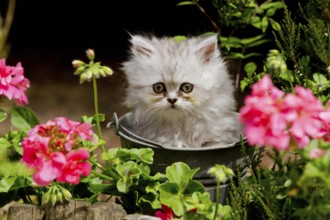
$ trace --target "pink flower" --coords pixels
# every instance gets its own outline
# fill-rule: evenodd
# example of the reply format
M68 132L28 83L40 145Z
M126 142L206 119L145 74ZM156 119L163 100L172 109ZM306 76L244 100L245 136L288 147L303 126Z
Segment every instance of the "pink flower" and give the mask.
M319 114L319 117L322 122L323 122L320 135L324 140L325 141L330 142L330 102L329 100L327 107L327 109Z
M93 141L93 133L91 129L91 125L87 123L82 123L71 121L63 117L59 117L49 122L33 127L27 134L28 136L22 140L23 152L22 161L26 163L29 167L34 168L36 171L33 177L35 182L41 185L47 185L55 179L60 182L65 182L74 184L78 184L80 180L80 176L87 176L91 171L91 165L86 161L90 156L87 150L83 148L79 148L82 146L81 140Z
M299 147L304 147L309 144L310 138L317 138L320 132L322 124L319 118L319 114L324 110L323 106L320 100L315 97L310 90L299 86L294 88L295 94L289 94L284 98L282 108L281 110L286 117L286 119L290 127L289 131L294 140L297 142Z
M311 138L318 138L320 135L322 127L321 115L320 114L323 110L322 102L314 96L311 91L302 87L298 86L294 88L294 94L289 94L285 95L284 92L278 89L273 85L269 76L265 75L261 80L252 86L252 94L245 98L245 105L240 109L239 120L245 124L245 134L250 145L268 145L273 146L277 149L288 149L290 144L290 140L293 140L302 148L309 144ZM327 118L324 113L324 118ZM329 123L330 121L330 114L329 116Z
M316 149L311 150L311 153L310 151L309 157L312 159L316 159L326 154L327 151L323 149L316 148Z
M245 134L250 145L271 145L279 149L285 149L288 147L290 139L288 132L286 129L286 121L284 116L278 112L281 107L284 92L276 88L272 83L269 76L265 75L261 80L252 86L252 95L245 97L245 105L241 108L239 116L240 121L245 124Z
M0 59L0 97L5 96L10 100L14 99L15 100L17 105L24 105L28 103L28 100L25 91L30 85L29 80L24 77L24 72L23 68L19 62L16 66L6 66L6 62L5 59Z
M174 218L176 216L173 213L172 209L167 206L162 204L162 211L157 211L155 214L155 216L161 219L162 220L170 220Z
M87 150L82 148L81 148L76 151L72 152L69 152L66 156L66 162L62 168L62 174L57 179L57 181L61 182L65 182L74 184L78 184L80 181L80 176L88 176L91 171L91 165L87 162L83 161L89 158L90 156Z

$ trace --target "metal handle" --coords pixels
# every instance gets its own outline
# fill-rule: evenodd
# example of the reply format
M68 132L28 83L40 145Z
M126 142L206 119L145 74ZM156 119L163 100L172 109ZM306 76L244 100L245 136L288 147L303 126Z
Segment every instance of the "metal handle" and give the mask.
M117 114L114 112L112 117L112 121L111 121L107 124L107 128L110 128L113 124L114 126L114 131L116 135L118 135L119 127L119 122Z

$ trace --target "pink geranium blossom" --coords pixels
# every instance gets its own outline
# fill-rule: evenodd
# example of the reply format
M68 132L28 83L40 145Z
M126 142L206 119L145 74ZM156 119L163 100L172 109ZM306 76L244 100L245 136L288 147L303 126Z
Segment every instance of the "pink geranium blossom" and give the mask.
M22 161L24 162L30 167L36 170L33 177L35 182L40 185L47 185L55 179L60 182L65 182L74 184L78 184L80 180L80 176L87 176L91 171L91 165L86 160L90 157L89 153L86 149L82 148L81 140L89 141L93 141L93 133L91 129L91 125L87 123L83 123L75 122L63 117L58 117L52 121L36 126L29 131L27 137L22 140L23 152Z
M24 105L28 103L28 100L25 91L28 87L29 89L30 84L29 80L24 77L24 72L23 68L19 62L16 66L6 66L6 62L5 59L0 59L0 98L1 96L5 96L10 100L15 100L17 105Z
M309 156L310 158L315 159L320 157L326 154L327 152L326 150L317 148L312 150L311 149Z
M239 116L240 121L245 124L245 134L248 140L249 144L254 145L254 144L261 145L271 145L279 149L285 149L289 146L290 137L286 128L286 121L284 115L280 114L279 110L282 104L282 99L285 93L274 86L269 76L267 75L252 86L252 94L245 98L245 105L241 108Z
M321 101L316 98L309 89L298 86L294 88L294 93L285 95L284 92L275 87L270 79L269 75L265 75L261 80L252 86L252 94L245 98L245 105L240 109L239 120L246 125L244 132L250 145L268 145L273 146L278 149L288 149L292 139L302 148L309 144L311 138L316 138L320 137L322 126L322 122L319 115L324 111ZM324 113L324 118L326 118Z
M294 87L294 94L289 94L284 98L282 107L281 111L286 117L287 122L290 126L289 130L292 137L298 144L299 147L304 147L309 144L310 138L317 138L320 132L322 124L320 118L319 120L319 115L324 109L321 101L316 98L309 89L304 88L300 86Z
M319 116L322 122L323 122L321 130L321 134L319 134L323 137L324 141L330 142L330 102L329 100L326 110L320 113Z

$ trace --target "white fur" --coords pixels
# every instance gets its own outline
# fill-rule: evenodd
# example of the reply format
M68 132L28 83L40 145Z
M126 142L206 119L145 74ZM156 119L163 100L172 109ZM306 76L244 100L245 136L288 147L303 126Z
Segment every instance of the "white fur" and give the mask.
M197 37L178 42L170 38L163 38L136 36L132 36L131 58L122 65L128 81L126 104L133 109L134 119L134 132L147 139L160 143L166 147L187 148L194 148L216 143L228 144L239 140L240 126L236 119L235 108L236 104L233 95L234 88L228 74L227 68L217 47L217 35L206 37ZM153 84L163 82L168 90L166 94L156 94L153 90ZM193 84L193 89L191 93L184 94L179 91L180 85L185 82ZM174 109L167 99L169 98L178 98ZM186 96L193 97L187 100ZM158 98L156 103L154 98Z

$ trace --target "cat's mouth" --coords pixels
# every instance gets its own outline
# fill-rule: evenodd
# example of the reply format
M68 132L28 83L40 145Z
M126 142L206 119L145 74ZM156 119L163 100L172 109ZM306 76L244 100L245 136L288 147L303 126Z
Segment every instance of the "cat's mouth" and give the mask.
M171 104L169 107L169 109L174 109L178 110L177 106L175 104Z

